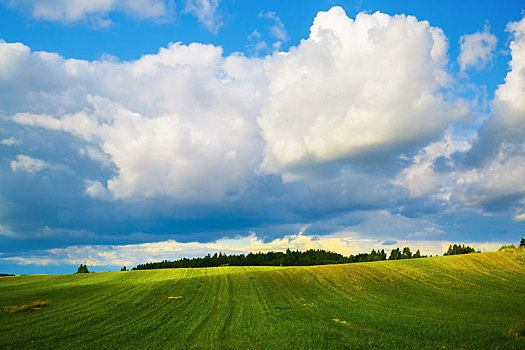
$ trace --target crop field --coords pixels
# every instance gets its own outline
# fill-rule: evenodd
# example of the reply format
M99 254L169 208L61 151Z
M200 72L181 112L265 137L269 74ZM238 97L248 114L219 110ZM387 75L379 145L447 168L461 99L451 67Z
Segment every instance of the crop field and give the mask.
M148 349L485 349L525 349L525 249L498 252L419 259L305 267L227 267L188 269L171 269L42 276L0 277L0 349Z

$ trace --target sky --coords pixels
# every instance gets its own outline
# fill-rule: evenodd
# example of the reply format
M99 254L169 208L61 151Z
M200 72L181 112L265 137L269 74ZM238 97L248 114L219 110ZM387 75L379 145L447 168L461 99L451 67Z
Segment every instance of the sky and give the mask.
M442 254L451 243L465 243L483 251L495 250L503 244L518 243L525 231L525 6L522 1L378 1L95 0L0 0L0 273L72 273L81 262L95 271L114 270L150 261L200 256L218 251L231 253L292 249L325 249L347 254L409 246L426 254Z

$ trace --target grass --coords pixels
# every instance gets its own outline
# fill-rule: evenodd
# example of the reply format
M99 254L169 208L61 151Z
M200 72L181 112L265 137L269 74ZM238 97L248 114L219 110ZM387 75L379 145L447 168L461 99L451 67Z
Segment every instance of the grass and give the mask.
M8 313L12 313L28 311L36 311L41 309L49 304L49 302L45 300L38 300L28 304L20 305L14 305L4 306L2 310Z
M0 313L0 349L91 349L95 348L112 349L351 349L525 349L525 341L522 337L525 313L525 250L512 249L498 252L397 261L305 267L225 267L194 269L173 269L44 276L20 276L0 279L0 309L12 305L28 305L35 300L48 300L49 306L33 312Z

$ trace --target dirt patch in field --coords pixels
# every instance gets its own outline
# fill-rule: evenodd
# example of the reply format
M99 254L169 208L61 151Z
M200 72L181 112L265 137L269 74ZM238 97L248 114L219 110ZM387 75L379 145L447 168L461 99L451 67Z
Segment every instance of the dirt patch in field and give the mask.
M49 305L49 301L45 300L38 300L31 303L22 305L17 305L7 306L3 307L3 311L9 313L15 313L29 311L35 311L40 310L44 307Z

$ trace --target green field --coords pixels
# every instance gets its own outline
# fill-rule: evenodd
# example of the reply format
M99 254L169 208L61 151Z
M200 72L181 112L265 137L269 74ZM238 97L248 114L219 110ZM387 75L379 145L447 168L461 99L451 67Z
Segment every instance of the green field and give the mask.
M226 267L191 269L172 269L61 275L0 277L0 340L0 349L83 349L157 348L162 349L388 349L525 349L525 339L506 335L513 323L525 317L525 249L488 253L406 260L304 267ZM13 309L25 305L30 311Z

